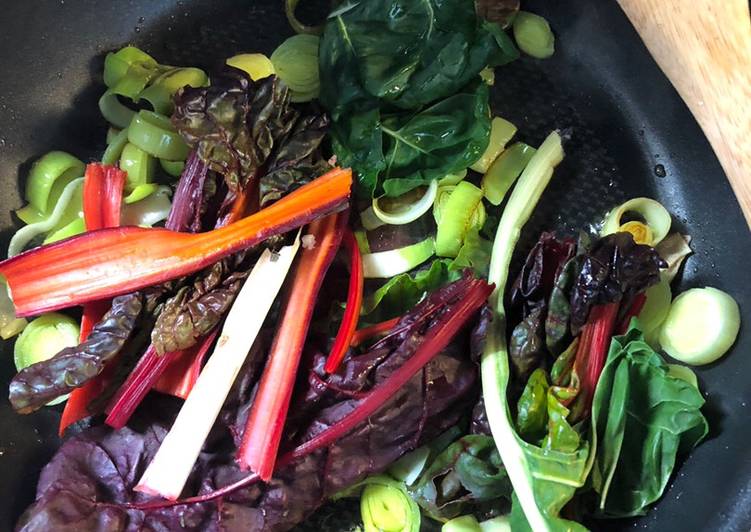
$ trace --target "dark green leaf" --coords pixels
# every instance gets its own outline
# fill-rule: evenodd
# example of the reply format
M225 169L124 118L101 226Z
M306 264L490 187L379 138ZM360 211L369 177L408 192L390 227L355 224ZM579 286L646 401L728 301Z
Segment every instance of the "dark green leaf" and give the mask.
M642 515L648 506L660 498L667 485L679 455L685 455L707 435L708 425L700 410L705 401L698 389L690 383L670 375L668 367L662 359L645 341L642 332L633 326L626 335L614 338L594 396L592 417L598 443L598 448L592 476L594 488L599 495L598 511L604 515L614 517Z
M337 9L329 18L322 38L319 55L321 75L321 100L331 112L335 120L363 102L375 99L405 109L416 109L455 93L478 75L500 52L496 38L476 15L473 0L369 0L350 3Z
M479 82L472 91L453 95L414 115L406 116L400 115L383 119L381 126L386 165L383 173L385 193L390 196L399 196L420 185L427 185L430 181L465 169L479 158L487 147L490 130L490 122L488 102L488 87Z
M509 499L511 491L511 486L492 437L481 435L468 435L453 443L435 459L421 476L416 485L410 490L413 496L426 514L435 519L446 520L490 504L500 509L499 498Z
M547 398L549 386L545 369L537 368L531 375L517 403L517 417L516 421L518 434L528 442L536 444L541 441L547 432L548 402Z
M9 389L9 399L15 410L21 413L30 413L40 408L50 401L68 393L100 374L106 363L120 353L133 332L144 308L144 295L139 292L132 294L116 297L113 301L111 309L100 322L95 325L85 342L77 346L64 349L52 358L26 367L12 379Z
M450 278L449 266L450 261L443 259L433 261L429 268L410 273L404 273L392 278L363 301L362 312L370 322L379 322L398 316L411 309L424 298L427 293L432 291L447 283Z

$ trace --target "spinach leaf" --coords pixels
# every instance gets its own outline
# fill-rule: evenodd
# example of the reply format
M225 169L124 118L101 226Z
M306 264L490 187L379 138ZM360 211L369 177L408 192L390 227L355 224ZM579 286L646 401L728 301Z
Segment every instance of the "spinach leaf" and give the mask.
M511 486L492 437L483 435L467 435L452 444L435 459L423 473L418 481L409 491L428 516L440 520L446 520L468 512L482 512L497 513L502 509L498 499L510 499Z
M473 0L370 0L347 3L331 13L322 38L319 54L321 77L321 100L336 120L363 102L375 99L402 109L416 109L457 92L490 63L498 64L507 58L487 24L477 18Z
M330 15L320 44L321 101L333 117L333 148L342 165L353 167L358 176L358 193L367 196L382 192L390 196L397 196L449 173L465 169L479 157L487 146L490 128L487 86L478 82L468 88L484 67L511 61L518 53L508 37L497 25L482 21L476 16L472 0L371 0L344 4Z
M614 338L595 393L592 414L598 445L592 476L594 489L599 495L598 513L611 517L624 517L644 514L646 507L660 498L665 489L675 466L677 457L686 453L698 444L707 434L708 424L700 409L704 403L701 393L693 384L670 375L669 368L658 354L647 344L641 331L634 324L626 334Z

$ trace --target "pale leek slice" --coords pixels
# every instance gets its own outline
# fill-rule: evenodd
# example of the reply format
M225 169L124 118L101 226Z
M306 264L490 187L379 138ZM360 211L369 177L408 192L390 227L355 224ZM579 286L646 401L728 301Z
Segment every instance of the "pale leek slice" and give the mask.
M83 186L83 176L70 182L65 188L59 198L51 214L45 220L25 226L18 230L13 236L10 242L8 252L8 257L12 257L17 255L22 252L27 245L35 238L50 231L58 225L67 211L69 204L74 197L79 187Z
M393 225L404 225L412 222L418 219L432 207L437 195L438 187L438 182L434 179L428 187L422 196L415 201L411 202L400 201L399 198L389 200L393 207L388 210L381 204L382 199L378 198L373 198L372 205L373 212L377 218L386 224Z
M661 242L667 235L671 226L671 217L668 211L658 202L652 199L643 197L639 197L627 201L614 209L607 215L601 233L603 236L615 233L621 231L629 231L629 226L624 227L623 217L628 213L635 213L643 219L643 223L648 226L651 233L651 242L643 242L654 247Z
M390 278L410 270L418 266L433 256L435 248L435 242L432 236L420 242L404 247L387 251L364 254L362 258L363 270L365 278Z

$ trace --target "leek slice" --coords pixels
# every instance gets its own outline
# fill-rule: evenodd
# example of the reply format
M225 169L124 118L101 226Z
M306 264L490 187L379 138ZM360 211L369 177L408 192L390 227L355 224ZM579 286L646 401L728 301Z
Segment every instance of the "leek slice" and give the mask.
M318 51L320 38L314 35L300 34L291 37L284 41L272 54L270 59L279 78L288 85L291 94L290 98L292 102L304 102L312 100L318 97L320 90L320 85L318 61Z
M375 476L365 480L358 485L364 485L360 499L361 515L364 526L365 532L418 532L420 528L421 516L419 508L407 491L405 485L385 476Z
M687 364L702 365L714 362L726 353L735 342L740 328L740 312L737 302L728 294L713 287L691 289L675 297L661 330L660 343L663 349L672 357Z
M127 173L125 188L126 193L133 192L138 186L150 183L153 179L156 166L156 159L144 150L131 143L127 143L123 148L120 158L119 168Z
M545 18L535 14L523 11L519 11L516 16L513 23L513 29L514 37L520 49L526 54L539 59L544 59L553 55L555 47L555 38L549 25Z
M58 151L53 151L44 155L33 164L26 182L25 193L26 200L30 203L28 207L18 211L19 218L28 223L40 221L53 209L66 186L75 179L83 175L85 168L84 163L74 156L66 152Z
M512 123L500 117L494 117L491 123L491 129L488 146L483 154L470 168L475 171L483 174L487 172L490 166L504 150L507 144L517 132L517 127Z
M188 147L176 131L168 118L151 111L141 110L134 117L128 128L128 141L155 157L173 161L186 159L189 150Z
M187 86L192 87L202 87L208 85L208 78L206 74L203 70L192 67L186 67L184 68L175 68L167 71L156 78L144 89L139 93L138 98L147 101L155 112L164 115L170 115L174 109L173 98L174 94L180 89Z
M122 207L121 220L121 226L133 226L150 227L162 221L166 220L171 209L171 204L170 197L171 191L168 187L151 184L139 186L125 201L125 203ZM136 193L140 194L133 199ZM157 190L152 190L153 186Z
M185 166L185 161L172 161L161 159L159 161L162 168L166 173L174 177L181 177L182 173Z
M312 26L306 25L298 20L295 13L299 0L285 0L285 13L288 21L295 32L302 34L321 34L323 31L324 25Z
M54 230L44 239L43 244L46 245L78 235L86 232L85 221L82 217L74 220L60 228L61 229Z
M482 532L480 525L476 518L472 515L469 514L454 518L444 523L441 529L441 532Z
M14 360L17 371L36 363L48 360L64 349L78 345L79 341L80 329L78 323L70 317L57 313L49 313L38 317L29 323L16 341L14 348ZM53 406L66 400L68 396L64 395L49 402L46 406Z
M98 102L99 109L102 115L109 123L118 128L123 129L128 127L136 112L126 106L119 100L118 96L110 89L103 93Z
M452 174L449 174L440 179L438 182L439 187L442 186L452 186L456 185L460 182L465 179L468 173L466 169Z
M390 211L386 211L380 204L380 198L374 198L372 202L372 208L373 212L377 218L386 224L395 225L404 225L413 222L419 218L430 209L434 202L438 191L438 182L433 179L425 192L418 200L411 203L400 204L401 198L389 201L397 206Z
M507 149L503 151L500 155L490 166L488 170L483 177L481 187L487 200L494 206L500 205L513 184L527 165L536 151L536 149L524 143L515 143Z
M132 46L127 46L116 52L109 53L105 56L103 77L105 85L110 88L116 85L128 72L132 65L139 65L144 68L149 69L156 69L158 65L157 61L148 54L137 48Z
M4 341L18 334L24 329L27 324L25 319L16 317L14 305L10 296L9 288L5 279L0 276L0 336Z
M28 243L32 241L35 237L48 232L60 223L77 191L83 185L83 176L72 181L65 187L52 212L47 218L42 221L28 225L18 230L13 236L9 245L8 253L8 257L12 257L21 253Z
M101 160L102 164L109 165L114 165L118 160L120 158L124 148L128 142L128 130L125 128L114 135L106 148Z
M293 245L284 247L276 254L266 249L252 270L239 293L228 314L216 347L183 405L174 423L142 477L135 490L164 497L173 500L179 496L209 433L242 366L285 279L300 245L299 234Z
M639 197L627 201L614 209L607 215L601 232L602 236L621 231L626 231L630 232L629 227L636 231L636 226L622 223L622 218L628 213L635 213L643 218L643 223L648 227L651 232L651 242L642 242L648 245L655 246L661 242L668 234L671 226L671 217L668 211L658 202L652 199L643 197Z
M366 231L370 231L387 224L378 217L375 213L372 205L366 209L360 213L360 220L363 227Z
M469 182L463 181L451 189L446 188L438 192L441 196L434 205L434 215L438 227L436 237L436 255L446 257L456 257L470 228L480 226L484 223L484 209L482 203L483 191ZM482 207L479 214L476 212Z
M257 53L245 53L236 55L227 59L225 64L244 71L255 81L262 79L275 74L274 66L270 59L263 54Z
M362 258L363 270L365 278L390 278L413 269L427 260L434 254L435 244L433 237L430 237L422 241L405 247L387 251L364 254Z

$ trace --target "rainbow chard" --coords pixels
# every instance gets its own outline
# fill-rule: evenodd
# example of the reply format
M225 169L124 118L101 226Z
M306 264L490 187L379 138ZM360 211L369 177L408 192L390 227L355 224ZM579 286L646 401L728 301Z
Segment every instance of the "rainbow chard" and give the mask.
M270 237L304 225L321 216L338 211L345 207L349 196L352 176L350 170L336 169L302 187L262 211L222 228L198 234L178 233L164 229L117 228L91 232L65 241L36 249L0 263L0 273L7 279L18 316L28 316L129 292L195 272L233 253L250 247Z

